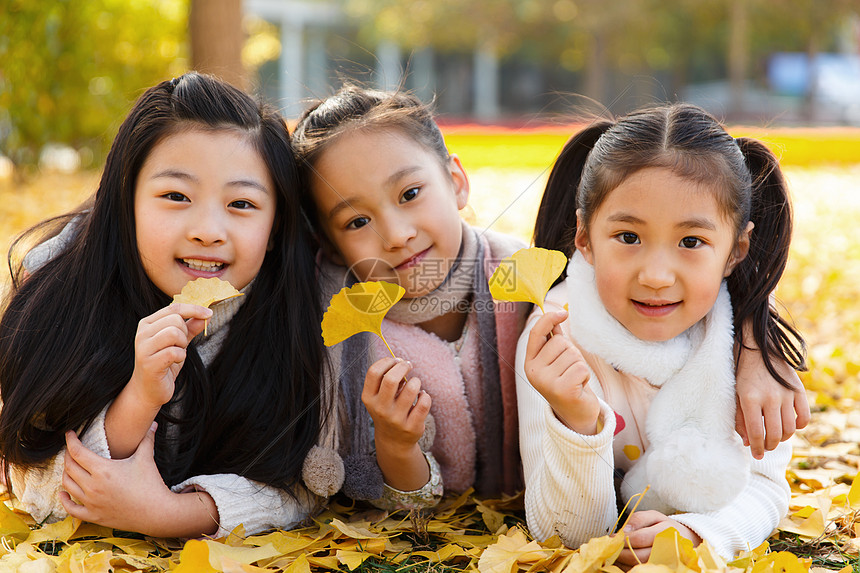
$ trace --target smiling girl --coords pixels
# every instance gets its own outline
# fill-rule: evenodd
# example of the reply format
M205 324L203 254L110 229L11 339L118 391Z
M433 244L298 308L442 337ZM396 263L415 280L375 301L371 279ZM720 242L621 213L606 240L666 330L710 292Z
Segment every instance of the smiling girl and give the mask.
M320 316L312 249L300 212L296 169L284 121L272 109L212 77L191 73L146 90L120 127L90 209L65 218L61 245L39 261L29 260L31 275L22 281L19 267L14 291L0 321L0 448L12 492L37 521L55 521L69 515L100 524L161 537L226 534L242 523L247 533L293 525L305 518L316 500L300 485L302 464L319 436L322 417L319 382L323 358L318 332ZM245 294L208 308L170 302L190 279L218 276ZM208 319L208 336L200 335Z
M559 227L568 225L567 241L540 245L572 252L566 280L551 290L546 299L559 310L532 316L518 346L518 391L528 524L540 540L557 533L571 547L610 531L618 516L617 494L622 504L649 488L624 529L628 539L619 561L631 565L647 559L656 534L671 526L695 543L705 539L725 557L758 544L768 537L787 508L789 492L784 473L792 451L786 442L756 459L735 432L735 362L738 354L760 347L765 365L788 388L792 378L779 374L781 363L804 369L802 337L774 309L769 299L786 265L791 231L791 204L777 160L763 144L746 138L733 139L715 119L695 106L675 105L636 112L615 122L598 122L568 142L551 175L543 202L557 208L540 210Z

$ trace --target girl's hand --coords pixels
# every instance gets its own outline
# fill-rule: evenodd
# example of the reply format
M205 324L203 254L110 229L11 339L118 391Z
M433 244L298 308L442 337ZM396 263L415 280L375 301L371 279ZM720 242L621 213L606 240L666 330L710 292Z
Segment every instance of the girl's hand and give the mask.
M204 307L188 304L174 303L139 321L135 341L135 367L128 385L134 390L141 405L157 410L172 398L174 390L174 382L185 361L187 347L191 340L204 329L205 321L212 316L212 310Z
M698 535L686 526L657 511L650 510L633 513L623 530L623 534L626 535L625 546L616 562L631 566L647 561L650 556L655 536L659 533L671 527L676 529L682 536L692 541L694 546L698 546L702 540Z
M105 428L112 459L126 458L136 450L163 404L173 397L176 377L184 364L188 343L203 330L205 321L213 315L210 309L195 305L174 303L141 320L135 338L135 368L129 381L108 409L105 419Z
M797 429L805 427L810 419L810 410L805 390L795 371L782 360L774 360L774 365L783 378L792 383L794 389L787 389L771 376L765 367L760 350L745 348L740 352L736 382L737 401L736 416L736 430L746 445L750 447L753 457L760 460L766 451L771 451L782 441L789 439ZM744 340L752 340L751 335Z
M565 310L545 314L538 319L529 334L524 363L525 374L531 384L549 403L559 420L576 432L586 435L596 435L600 408L597 398L587 385L590 375L587 365L580 351L564 334L560 326L567 318L568 314Z
M418 445L424 431L426 419L431 407L431 397L421 387L420 379L414 377L403 383L411 367L409 363L399 359L387 357L379 360L370 367L366 375L361 399L373 419L377 460L387 483L398 490L409 491L421 488L429 479L429 467Z
M217 531L218 515L213 499L203 491L190 494L175 494L164 484L154 460L153 453L156 426L154 422L132 457L120 461L103 458L86 448L72 431L67 433L63 480L64 491L59 492L61 503L68 513L74 517L104 526L161 537L186 537L213 534Z

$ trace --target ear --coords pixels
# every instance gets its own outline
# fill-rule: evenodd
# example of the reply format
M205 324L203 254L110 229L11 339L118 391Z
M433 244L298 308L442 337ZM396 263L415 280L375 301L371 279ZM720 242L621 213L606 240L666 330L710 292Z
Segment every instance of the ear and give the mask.
M594 262L593 257L593 251L591 251L588 235L583 220L582 213L582 209L577 209L576 214L576 231L574 243L575 247L583 256L587 262L593 266Z
M458 210L464 209L468 201L470 189L470 184L466 173L459 158L456 154L451 154L449 160L448 167L454 186L454 192L457 203Z
M750 246L751 234L754 227L754 222L750 221L740 235L727 261L725 270L724 277L728 277L739 263L748 255Z

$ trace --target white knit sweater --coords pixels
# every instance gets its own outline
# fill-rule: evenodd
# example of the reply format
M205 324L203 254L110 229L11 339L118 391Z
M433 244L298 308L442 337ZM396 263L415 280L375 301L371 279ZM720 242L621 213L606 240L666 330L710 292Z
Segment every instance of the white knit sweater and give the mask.
M598 380L592 380L589 385L601 401L602 432L594 436L581 435L569 429L556 418L550 406L527 380L523 367L528 335L541 313L537 308L530 318L519 341L516 364L518 406L520 425L520 444L526 484L525 503L527 521L533 536L542 540L556 533L569 546L576 547L591 538L608 534L618 518L614 477L616 462L613 443L616 421L611 405L606 403ZM750 458L750 478L746 486L734 500L718 510L702 513L681 513L671 517L694 531L725 557L730 557L742 550L757 546L769 536L787 510L789 494L785 471L791 455L791 447L784 442L760 461ZM561 306L566 302L567 285L561 284L550 291L546 299ZM715 460L713 471L719 471L719 461Z
M307 517L317 503L317 498L299 486L294 492L295 498L285 491L233 474L196 475L170 488L176 493L193 486L208 493L213 499L218 509L219 527L216 537L228 534L242 523L247 535L273 528L288 529ZM64 451L60 451L44 469L24 472L12 467L12 490L25 510L29 512L37 522L54 522L65 518L67 514L59 499L62 483ZM243 297L238 297L213 306L214 314L208 325L209 337L198 344L198 351L204 364L208 365L213 360L226 336L229 321L241 304ZM81 437L82 444L104 458L111 458L104 426L107 405L88 430Z

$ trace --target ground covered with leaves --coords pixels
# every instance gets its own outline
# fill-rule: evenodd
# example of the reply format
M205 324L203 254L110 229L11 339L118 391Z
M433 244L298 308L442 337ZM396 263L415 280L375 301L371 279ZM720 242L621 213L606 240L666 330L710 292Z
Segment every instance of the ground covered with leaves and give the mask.
M847 571L860 566L860 484L851 489L860 466L860 266L860 238L854 230L860 214L860 163L816 164L811 155L785 166L795 201L796 227L789 266L777 295L809 341L809 372L802 374L814 410L811 424L794 437L794 457L787 476L792 488L791 511L767 543L726 564L704 544L695 550L676 538L663 537L650 563L637 566L638 571L730 571L763 573L821 568ZM618 572L613 562L623 538L602 537L573 552L554 540L539 544L529 538L525 525L521 499L479 500L467 494L447 500L431 515L388 514L339 499L305 528L246 537L241 530L225 539L181 541L147 538L71 520L41 526L15 508L14 499L0 504L0 571L228 571L466 571L499 572L523 571ZM469 143L465 136L449 138L449 146L463 158L472 180L471 207L464 214L470 221L528 239L549 165L546 149L528 156L517 145L516 133L509 140L491 139ZM5 253L14 235L33 223L76 206L96 187L97 173L69 175L46 174L25 184L0 181L0 249ZM860 134L838 135L852 139L860 150ZM522 164L522 158L535 156L531 164ZM819 142L808 153L821 152Z

